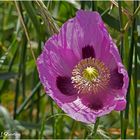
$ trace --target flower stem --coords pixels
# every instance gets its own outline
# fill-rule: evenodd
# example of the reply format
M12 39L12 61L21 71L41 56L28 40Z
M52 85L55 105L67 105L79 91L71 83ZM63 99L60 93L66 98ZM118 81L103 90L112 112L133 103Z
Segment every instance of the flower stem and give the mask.
M97 117L96 122L94 126L93 132L93 136L95 136L96 135L99 123L99 117L98 119Z
M120 111L120 115L121 123L121 139L125 138L124 137L124 118L123 120L124 112L122 111Z
M52 99L49 97L50 102L51 106L51 114L53 117L54 113L54 105ZM53 134L53 138L56 138L55 131L55 120L56 119L52 118L53 126L52 124Z

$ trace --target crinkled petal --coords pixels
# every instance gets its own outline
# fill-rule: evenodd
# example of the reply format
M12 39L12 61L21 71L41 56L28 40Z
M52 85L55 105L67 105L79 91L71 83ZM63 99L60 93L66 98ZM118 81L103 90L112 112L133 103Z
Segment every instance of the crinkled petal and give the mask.
M118 63L118 67L117 70L113 71L111 76L110 83L110 87L116 91L116 96L118 96L122 98L123 96L125 99L126 95L129 82L129 78L127 72L124 67L121 63Z
M71 48L76 56L80 59L84 58L85 57L81 55L86 53L82 53L82 48L89 46L93 47L93 50L92 57L94 52L96 53L94 54L98 57L100 56L101 48L103 47L101 43L102 43L103 38L103 34L99 27L99 26L102 22L100 15L96 12L93 12L80 10L76 13L76 17L67 21L62 27L60 31L60 36L62 40L59 39L63 45L65 45L69 48ZM88 49L90 49L89 51L92 49L90 48ZM89 52L86 50L85 48L86 52Z
M104 24L103 23L99 25L101 26L100 27L104 35L104 40L103 38L102 46L104 46L102 50L101 51L101 55L99 59L103 61L106 65L106 66L110 68L111 74L110 85L113 90L114 88L114 92L116 93L116 96L119 96L121 99L122 97L125 98L126 96L129 80L128 75L126 70L122 64L119 52L115 44L112 39L108 33L106 28Z
M117 111L121 111L125 109L126 105L126 99L122 98L123 99L120 98L115 100L117 100L117 103L115 109Z
M112 40L102 20L100 15L96 12L94 12L79 10L76 15L75 19L72 19L73 26L71 23L71 27L72 26L75 32L71 39L72 40L72 44L69 46L72 48L79 51L79 56L80 54L82 58L86 58L93 57L101 60L109 67L111 71L117 69L118 67L118 63L121 63L121 59L117 48L113 41ZM67 28L70 26L66 25L68 26ZM71 32L72 34L74 33L72 32ZM93 49L90 48L92 47ZM73 43L74 41L74 45Z
M79 31L80 37L79 39L81 43L79 47L83 48L89 45L89 46L93 47L95 54L95 55L97 59L100 55L101 50L103 46L102 45L103 36L102 32L99 27L99 26L102 22L102 20L100 16L97 12L93 12L87 11L79 10L76 15L76 20L78 28L77 30Z
M111 71L110 78L110 85L112 89L121 89L123 86L123 82L124 84L123 80L123 76L124 78L123 74L119 73L118 70L119 69L114 69L116 70Z
M75 101L65 104L62 105L62 109L71 117L76 120L79 121L90 124L91 123L95 123L96 119L96 115L92 112L91 111L90 109L81 102L80 98L77 98Z
M76 99L77 97L76 93L70 93L72 94L65 92L67 93L62 93L60 89L57 86L57 79L60 75L59 74L63 75L62 76L66 74L64 73L60 73L62 72L58 68L57 71L54 67L54 64L51 62L53 62L49 55L46 55L46 54L45 50L38 58L37 62L37 66L39 73L39 75L41 82L45 88L46 91L49 95L50 96L58 103L61 104L66 102L70 102ZM67 86L70 86L66 84L64 84ZM74 90L72 89L71 89L72 92ZM63 85L63 81L61 81L62 83ZM60 86L62 86L61 84ZM70 88L68 89L70 90Z
M74 55L72 50L66 46L60 46L63 44L58 43L60 38L59 35L55 35L51 37L45 44L45 46L43 52L46 56L47 54L48 59L49 59L51 64L53 68L57 73L58 71L60 75L65 74L67 76L71 76L71 72L73 68L78 62L78 61L75 55Z
M125 98L127 91L127 90L129 83L129 79L128 74L123 65L121 64L123 63L118 63L118 73L119 73L123 75L123 85L121 90L119 92L121 97L122 96L124 95Z
M83 122L90 124L91 123L95 123L97 117L99 117L109 113L116 108L117 102L113 93L105 93L103 92L99 94L94 94L94 93L86 95L79 95L79 99L78 97L77 100L76 100L67 104L63 104L62 108L68 115L77 120Z

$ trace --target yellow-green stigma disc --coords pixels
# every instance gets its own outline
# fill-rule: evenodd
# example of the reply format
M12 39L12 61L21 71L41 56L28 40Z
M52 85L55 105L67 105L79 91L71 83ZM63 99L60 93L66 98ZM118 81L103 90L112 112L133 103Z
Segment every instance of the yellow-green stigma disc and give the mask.
M90 66L90 67L85 68L82 73L84 78L89 81L91 81L95 79L99 76L99 73L97 69L93 67Z

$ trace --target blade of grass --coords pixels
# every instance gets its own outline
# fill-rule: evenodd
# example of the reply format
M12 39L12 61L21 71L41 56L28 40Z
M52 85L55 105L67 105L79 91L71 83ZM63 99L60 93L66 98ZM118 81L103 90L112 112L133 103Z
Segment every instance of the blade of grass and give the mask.
M25 63L26 51L27 41L25 33L23 33L22 38L20 50L20 56L19 54L20 59L19 64L18 74L18 78L16 82L15 96L14 105L14 119L16 119L16 112L18 105L18 100L20 92L20 87L22 84L22 92L21 90L22 94L22 98L24 101L25 97ZM21 18L22 16L23 21L25 20L22 13L22 8L20 2L18 4L19 11L21 12Z
M23 35L22 41L21 44L22 42L20 50L20 56L19 54L20 58L18 59L20 59L19 63L18 76L16 83L15 95L14 108L14 119L16 119L16 112L18 104L18 99L20 91L19 88L20 90L20 85L22 85L22 96L24 101L25 97L25 69L24 65L25 67L25 61L24 63L25 59L24 61L26 55L25 53L26 49L25 45L26 47L26 38L24 32ZM21 79L23 80L20 80Z
M92 136L95 136L97 134L97 130L99 125L99 118L97 118L96 121L95 125L94 123L94 128Z
M35 97L36 99L37 97L37 101L36 104L33 103L35 103L34 100L35 100L34 97L31 99L31 104L29 113L30 117L30 120L33 121L35 120L31 119L35 117L33 117L34 106L32 105L35 105L36 109L37 110L36 115L35 121L37 122L38 123L40 119L40 98L41 98L40 94L41 88L39 87L36 92L37 93ZM34 79L32 82L32 89L34 89L34 88L37 84L39 81L38 73L37 70L36 66L33 70L32 77L32 79ZM41 52L41 41L42 40L38 39L38 45L37 54L38 56ZM39 132L40 131L36 130L36 138L40 137L39 136Z
M51 35L52 35L59 32L59 29L56 23L53 18L49 12L47 8L43 2L42 0L36 0L35 3L36 1L36 5L41 15L48 30L50 34Z
M41 128L39 132L40 132L39 137L39 139L43 139L43 134L45 127L45 122L46 124L45 120L46 122L46 116L44 114L41 124Z
M20 69L21 63L19 63L18 77L18 79L16 81L15 96L14 101L14 110L13 119L16 119L16 112L18 104L19 91L19 87L20 83L19 85L20 80L19 82L21 67Z
M16 46L17 41L16 37L18 36L14 35L12 42L8 49L6 49L5 54L1 56L0 57L0 69L4 63L5 62L7 57L10 53L10 52L14 46Z
M64 137L63 132L63 128L64 124L63 117L64 119L63 114L61 117L61 115L55 119L55 128L54 126L55 130L55 134L56 138L55 136L56 139L62 139L60 138ZM63 111L61 109L57 108L59 114L63 113Z
M8 68L8 72L11 72L15 59L18 53L18 51L19 47L17 47L10 62ZM7 81L4 81L0 89L0 93L2 94L3 92L2 91L4 90L7 83ZM0 97L0 103L1 101L1 95ZM15 47L16 47L16 46L15 45Z
M15 1L14 0L16 8L20 19L22 25L25 32L25 34L27 38L31 52L32 55L35 62L36 62L36 58L31 46L29 35L25 25L24 20L21 13L20 9L18 5L18 3L19 2Z
M21 74L22 72L21 77L22 77L21 82L22 92L23 100L25 100L25 96L27 96L25 94L26 86L25 82L26 84L26 64L25 66L26 62L26 56L27 46L27 42L25 34L24 34L23 39L22 43L23 41L22 50L22 60L21 65L22 63L21 68Z
M138 95L137 86L137 80L138 82L137 77L137 64L138 66L137 59L137 53L138 51L137 46L137 42L138 34L135 30L134 35L136 36L134 37L135 45L135 52L134 63L135 67L134 72L134 94L135 92L134 97L134 139L137 139L138 126L137 115L138 114L137 112L138 104L137 106L138 102L138 97L137 93ZM136 9L137 11L138 3L137 1L136 1L134 1L134 11ZM136 20L135 27L137 27L137 18Z
M83 9L84 11L85 7L86 1L81 0L80 2L81 4L81 9Z
M129 11L123 8L121 8L121 11L126 15L129 17L132 17L132 13ZM118 3L116 2L114 1L116 0L110 0L112 4L113 4L117 7L118 7Z
M135 92L134 97L134 139L137 139L138 123L137 118L137 113L138 115L137 111L138 105L137 106L138 102L138 97L137 93L138 95L137 86L137 80L138 82L137 77L137 63L138 65L137 60L137 43L135 43L135 56L134 61L135 65L134 63L135 67L134 74L134 91L135 89L134 94Z
M41 111L40 106L40 101L41 97L40 93L42 92L40 92L41 90L40 86L37 91L37 100L38 98L37 102L36 106L37 104L37 111L36 122L38 123L40 119L40 109ZM41 52L41 41L38 41L38 51L37 49L38 52L38 56ZM36 138L39 138L39 131L36 131ZM39 81L38 72L36 71L37 78L36 83Z
M127 123L128 124L129 122L129 111L130 97L130 88L131 82L132 70L133 58L134 44L134 37L135 23L135 17L133 21L132 21L131 36L130 48L129 52L128 67L128 71L129 81L129 85L127 95L126 97L127 101L125 113L125 120ZM126 133L128 125L127 125L126 125L124 129L124 139L126 139ZM135 9L134 10L135 12Z
M85 130L84 135L84 139L87 139L88 135L88 131L86 127Z
M97 11L97 1L92 1L92 11Z
M110 8L107 9L100 15L103 16L109 12L110 10Z
M54 140L56 138L55 127L55 120L56 119L52 118L52 123L53 135ZM49 97L50 102L51 106L51 116L54 116L54 104L51 98Z
M74 119L71 126L71 131L69 135L69 139L73 139L74 135L75 128L77 123Z
M124 119L124 112L122 111L120 111L120 115L121 127L121 139L125 138L124 137L124 124L125 126Z
M120 31L119 22L120 21L116 19L112 16L107 13L105 14L103 14L102 17L106 24L107 24L111 27L118 31ZM98 7L98 10L100 14L104 13L104 10L102 8Z
M22 112L25 107L35 94L38 89L41 85L41 83L39 81L38 83L34 88L31 93L30 96L27 97L17 110L16 113L16 115L18 115Z
M44 32L42 30L41 25L38 19L37 18L36 14L37 14L35 10L32 5L32 2L30 1L25 1L27 2L23 1L20 3L22 3L25 9L33 24L36 30L37 37L41 40L44 41L44 36L45 38Z
M12 6L13 5L4 3L4 6L2 14L3 16L2 17L1 24L2 30L3 36L2 34L1 42L4 43L4 42L7 37L7 35L5 33L5 29L9 22L9 20L12 15ZM7 9L6 11L5 13L5 9Z
M21 45L21 73L20 71L21 75L21 86L22 92L21 90L22 96L23 98L21 99L25 100L25 95L26 85L25 87L26 83L25 85L26 75L26 64L25 66L26 62L26 58L27 46L27 39L25 33L23 33L23 35ZM23 17L23 11L20 1L19 3L19 10L20 8L22 18L24 18L25 20L25 23L28 23L28 19L26 17L26 19Z
M20 85L21 72L22 68L21 70L22 66L22 49L21 47L19 51L20 55L20 59L19 57L20 61L19 59L18 70L18 76L16 77L18 77L16 81L15 95L14 102L14 111L13 118L16 119L16 112L18 104L18 100L20 91L20 87L19 89Z
M33 105L38 103L38 100L40 100L45 97L43 96L46 96L46 93L42 94L44 95L40 95L40 98L33 101L33 103L31 103L25 108L26 110L32 107Z
M137 16L139 11L140 11L140 5L137 4L137 8L134 13L133 17ZM139 1L136 1L134 2L139 3Z

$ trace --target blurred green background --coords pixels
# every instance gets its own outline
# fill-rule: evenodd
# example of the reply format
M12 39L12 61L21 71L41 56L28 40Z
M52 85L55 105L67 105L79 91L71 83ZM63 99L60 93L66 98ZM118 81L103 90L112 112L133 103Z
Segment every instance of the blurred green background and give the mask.
M108 1L80 1L69 0L65 1L0 1L0 139L17 138L30 138L37 139L42 138L47 139L55 139L59 138L70 139L79 139L98 138L103 139L118 138L116 139L125 138L140 138L140 75L140 8L139 1L116 1L112 0ZM127 107L125 111L121 112L116 112L114 111L108 115L101 117L99 123L96 134L94 132L94 125L87 125L76 121L67 116L46 94L39 80L37 71L35 61L41 52L45 41L52 35L58 32L62 24L70 18L74 17L76 12L79 9L83 9L93 11L97 11L101 14L102 18L105 23L110 34L116 43L122 57L123 62L128 71L130 82L127 97Z

